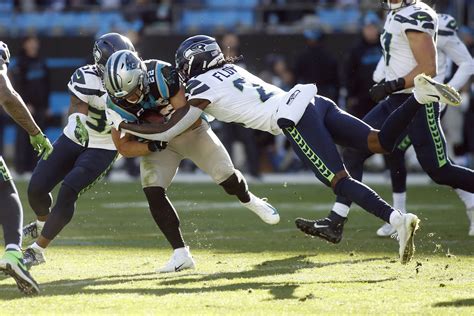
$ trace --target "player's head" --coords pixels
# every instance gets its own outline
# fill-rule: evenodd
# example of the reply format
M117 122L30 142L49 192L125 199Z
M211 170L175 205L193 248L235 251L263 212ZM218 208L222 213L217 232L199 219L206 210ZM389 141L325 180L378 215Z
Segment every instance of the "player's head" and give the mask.
M128 38L120 34L116 33L106 33L97 39L94 44L93 51L93 57L98 70L102 75L104 72L105 66L108 59L114 52L121 50L129 50L135 52L135 48L131 42Z
M110 56L105 66L104 79L105 87L109 95L118 100L125 100L130 103L135 104L140 103L149 91L148 77L145 64L137 55L136 53L129 50L122 50L114 53Z
M175 61L177 69L181 79L184 83L190 78L196 76L216 67L226 60L225 59L221 49L215 39L215 38L204 35L197 35L188 38L181 43L175 54Z
M416 3L418 1L416 0L380 0L381 2L382 8L386 10L395 10L399 9L403 7L409 6Z

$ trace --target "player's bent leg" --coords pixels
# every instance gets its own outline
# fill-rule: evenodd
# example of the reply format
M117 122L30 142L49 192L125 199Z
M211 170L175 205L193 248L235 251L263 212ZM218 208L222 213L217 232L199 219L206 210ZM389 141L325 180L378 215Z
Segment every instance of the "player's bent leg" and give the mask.
M211 176L215 182L221 186L230 195L236 196L242 205L258 215L266 224L277 224L280 219L278 212L265 198L260 198L256 196L249 191L247 183L240 171L236 170L228 153L224 146L212 130L207 122L202 122L198 128L188 132L183 136L189 139L183 139L179 146L180 151L185 157L190 159L202 170Z
M23 234L24 242L27 243L37 238L39 235L50 212L53 201L51 192L56 185L62 181L68 172L72 169L77 158L84 150L84 147L80 146L69 139L62 134L53 145L54 149L50 157L46 160L40 160L34 170L28 186L28 200L31 207L37 216L37 220L26 225L23 229Z

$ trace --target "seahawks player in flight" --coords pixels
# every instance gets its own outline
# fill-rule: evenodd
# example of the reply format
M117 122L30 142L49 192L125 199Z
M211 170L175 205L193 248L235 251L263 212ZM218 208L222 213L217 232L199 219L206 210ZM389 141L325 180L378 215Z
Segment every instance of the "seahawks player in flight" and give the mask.
M77 198L103 178L112 166L118 155L111 137L110 127L107 123L105 111L107 94L103 86L102 79L106 61L113 52L124 49L135 50L129 39L117 33L108 33L96 40L93 49L94 64L81 67L74 72L68 84L70 96L69 118L61 136L54 143L55 150L49 160L38 163L32 175L28 188L28 198L31 207L36 214L37 220L24 227L23 232L25 239L38 239L25 250L25 262L28 266L40 264L45 262L44 250L49 244L72 219ZM62 181L54 206L51 191Z
M438 27L438 17L435 11L427 4L414 0L381 0L382 4L385 9L389 10L381 37L381 43L384 54L384 66L385 80L374 85L369 92L374 100L380 101L364 118L364 122L376 128L380 128L390 114L398 109L408 100L412 99L412 90L414 86L415 96L418 91L415 78L422 73L433 76L437 76L437 52L435 44ZM434 182L446 185L469 192L474 192L474 174L472 170L455 165L448 158L446 152L446 144L439 120L439 103L447 103L440 97L432 96L428 104L417 112L406 132L414 148L421 166ZM304 231L332 242L337 243L342 239L343 225L346 220L351 202L355 200L339 194L336 203L327 218L314 221L303 221L300 228ZM345 164L350 174L357 179L362 179L363 163L372 153L366 149L358 149L346 149L343 154Z
M458 26L456 21L452 16L445 14L438 14L439 22L438 36L436 44L438 59L438 76L443 82L448 75L448 58L454 62L458 67L454 75L447 84L459 91L474 73L474 61L467 48L457 35ZM388 156L387 160L390 170L392 185L394 207L405 213L406 207L406 179L407 173L405 165L405 152L411 145L410 139L407 135L396 148L393 153ZM454 189L465 205L468 218L470 223L468 235L474 237L474 194L460 189ZM386 223L376 231L378 236L390 236L396 232L390 224ZM374 81L377 82L383 81L385 76L384 69L384 61L382 57L380 65L374 73ZM441 117L446 108L442 103L440 106Z
M30 274L23 262L23 254L21 250L22 237L21 232L21 227L23 223L23 211L15 185L7 166L2 157L0 155L0 224L2 225L6 251L0 259L0 270L14 278L20 291L26 294L35 294L39 292L39 287L37 283ZM21 97L14 89L7 75L7 69L10 59L10 53L6 44L0 41L0 104L4 109L30 136L30 141L35 151L38 152L42 159L46 159L51 155L53 148L49 141L44 135L34 120Z
M180 162L186 158L191 160L201 169L211 176L228 194L236 196L242 205L254 212L267 224L278 224L280 217L276 210L264 199L259 198L250 192L245 179L239 171L235 169L231 159L224 146L214 133L206 120L197 116L189 127L174 138L170 139L166 149L157 142L143 143L131 134L122 134L116 130L112 130L113 139L119 152L126 157L142 156L141 163L141 182L153 217L174 250L172 257L164 267L157 272L173 272L193 268L195 264L188 248L185 244L180 228L180 222L176 211L167 196L166 191L177 172ZM185 89L180 83L177 71L168 63L154 59L142 61L136 54L130 51L120 51L112 55L106 65L104 82L109 95L107 106L130 122L136 122L143 119L150 112L160 113L172 121L174 110L186 106Z
M365 185L349 176L336 149L336 143L380 153L389 152L393 149L398 137L405 129L417 111L438 98L449 104L455 105L460 103L460 97L457 92L444 85L438 83L426 76L417 76L415 96L410 98L389 117L380 131L373 128L338 108L331 100L316 94L317 90L315 84L297 85L287 93L264 81L226 59L214 38L198 34L183 41L176 53L176 66L182 79L186 84L187 105L177 110L166 124L140 124L126 123L124 119L110 111L107 112L117 129L148 139L168 141L185 131L204 111L221 121L239 123L247 127L269 132L275 135L282 133L288 138L299 157L309 166L320 181L333 189L335 193L354 200L363 208L396 227L400 240L399 252L402 264L411 260L414 249L413 236L418 226L419 219L413 214L402 214L383 201L377 194Z

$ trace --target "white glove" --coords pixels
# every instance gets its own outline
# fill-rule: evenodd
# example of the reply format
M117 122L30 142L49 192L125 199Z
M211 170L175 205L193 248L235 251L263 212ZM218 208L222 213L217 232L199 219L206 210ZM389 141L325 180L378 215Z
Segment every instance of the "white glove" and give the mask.
M113 126L116 130L120 131L119 125L123 122L127 122L126 121L125 119L121 117L121 115L109 108L107 108L106 111L107 120L109 125Z

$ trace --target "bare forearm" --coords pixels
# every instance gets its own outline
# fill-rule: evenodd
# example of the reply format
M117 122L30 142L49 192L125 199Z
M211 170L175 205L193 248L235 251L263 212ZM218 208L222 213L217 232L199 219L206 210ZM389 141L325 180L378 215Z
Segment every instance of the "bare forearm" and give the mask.
M5 110L12 119L24 129L30 135L35 135L41 132L40 128L39 128L25 104L21 98L21 96L15 91L8 91L8 90L2 93L1 102Z
M433 63L435 64L425 64L421 65L419 64L414 68L413 68L411 72L407 74L404 78L405 82L405 88L410 88L414 86L414 78L418 75L422 73L432 77L436 76L436 62Z
M131 158L136 157L145 156L151 153L149 149L148 148L148 143L143 143L135 140L133 141L128 141L120 145L117 149L119 153L123 156L127 158Z

